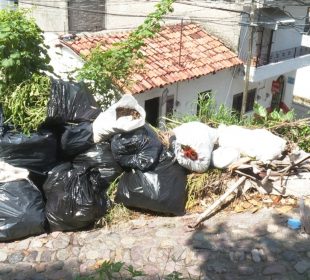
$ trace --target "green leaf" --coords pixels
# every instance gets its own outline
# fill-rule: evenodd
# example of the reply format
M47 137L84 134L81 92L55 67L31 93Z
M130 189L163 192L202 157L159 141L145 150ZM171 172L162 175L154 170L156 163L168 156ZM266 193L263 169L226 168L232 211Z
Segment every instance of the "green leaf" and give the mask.
M266 108L261 105L257 103L254 103L254 111L257 115L261 117L266 118L268 113L266 109Z
M6 59L2 59L1 63L2 67L7 68L14 66L14 59L10 58Z

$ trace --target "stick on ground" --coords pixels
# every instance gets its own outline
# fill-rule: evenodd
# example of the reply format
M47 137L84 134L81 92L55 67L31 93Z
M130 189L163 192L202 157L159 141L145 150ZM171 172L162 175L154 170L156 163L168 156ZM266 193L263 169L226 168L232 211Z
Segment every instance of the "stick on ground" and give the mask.
M247 178L245 176L241 176L238 181L230 187L228 189L222 196L211 205L201 214L199 216L192 227L196 227L200 225L200 223L204 221L217 207L223 204L229 195L244 183Z

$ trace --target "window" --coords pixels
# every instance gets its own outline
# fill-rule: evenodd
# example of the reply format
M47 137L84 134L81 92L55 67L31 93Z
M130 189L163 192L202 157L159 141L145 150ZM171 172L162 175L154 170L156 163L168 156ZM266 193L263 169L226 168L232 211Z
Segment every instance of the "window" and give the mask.
M256 89L251 89L253 90L249 90L248 93L246 104L246 108L245 112L248 112L253 110L255 99L256 93ZM233 96L233 102L232 109L236 111L237 112L241 113L243 94L244 93L240 93Z
M212 95L212 90L209 90L201 92L198 94L197 107L197 115L201 114L200 113L201 108L202 110L202 105L205 104L211 99Z
M310 28L310 6L307 10L307 12L305 20L305 25L304 32L308 34L309 34Z
M166 116L170 116L173 115L174 103L174 97L172 96L168 96L166 102Z

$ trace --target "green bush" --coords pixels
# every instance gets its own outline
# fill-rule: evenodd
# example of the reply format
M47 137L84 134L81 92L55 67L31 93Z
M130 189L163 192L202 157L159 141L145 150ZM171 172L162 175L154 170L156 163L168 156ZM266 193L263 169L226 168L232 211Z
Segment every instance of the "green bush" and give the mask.
M46 113L46 109L50 88L50 83L49 78L42 73L42 71L52 71L52 67L47 64L51 61L48 56L41 29L37 25L34 20L27 17L27 11L23 10L5 10L0 10L0 102L3 107L6 121L12 123L17 128L21 129L25 134L37 129L39 124L45 117Z
M27 12L22 10L5 10L0 10L0 88L0 92L3 93L5 89L11 86L16 85L30 78L33 73L38 73L42 70L52 70L48 64L50 60L45 47L41 29L37 25L33 19L27 19Z

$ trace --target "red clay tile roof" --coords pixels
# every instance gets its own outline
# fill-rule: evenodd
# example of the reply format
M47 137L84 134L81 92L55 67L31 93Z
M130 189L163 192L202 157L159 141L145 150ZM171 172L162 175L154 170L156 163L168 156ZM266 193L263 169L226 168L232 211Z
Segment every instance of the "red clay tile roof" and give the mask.
M234 53L215 37L210 35L199 25L195 23L183 24L181 48L180 52L181 25L169 25L162 27L161 31L154 38L145 40L146 45L142 49L145 59L143 72L133 74L131 87L123 90L130 93L135 94L158 87L162 87L169 84L180 81L196 78L241 64L243 63ZM79 55L89 55L91 49L96 47L100 42L102 50L106 50L114 43L122 40L130 33L126 33L112 34L105 34L77 37L72 41L62 41L62 43L69 47ZM179 56L181 52L180 63L179 62Z

